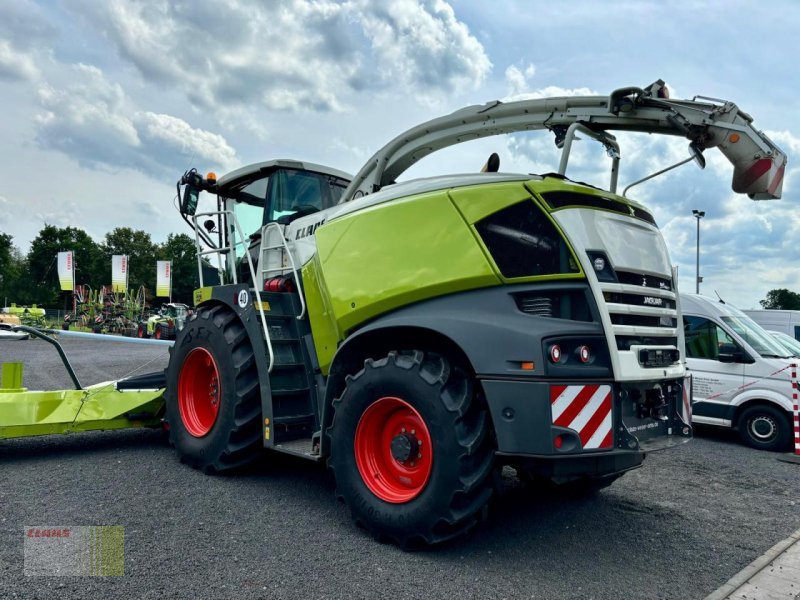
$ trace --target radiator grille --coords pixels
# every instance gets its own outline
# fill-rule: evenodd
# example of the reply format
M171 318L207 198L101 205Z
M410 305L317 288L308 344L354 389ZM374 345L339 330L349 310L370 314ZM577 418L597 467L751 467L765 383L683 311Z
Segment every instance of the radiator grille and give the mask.
M675 345L677 338L677 300L672 280L668 278L627 271L615 271L617 282L601 282L600 285L609 314L618 349L627 351L633 345Z

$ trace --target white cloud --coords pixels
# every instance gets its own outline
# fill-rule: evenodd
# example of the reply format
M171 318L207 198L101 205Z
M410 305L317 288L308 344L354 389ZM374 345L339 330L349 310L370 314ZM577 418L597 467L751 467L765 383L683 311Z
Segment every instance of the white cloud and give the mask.
M535 75L536 69L534 64L529 64L524 70L514 65L510 65L505 72L505 79L509 89L508 95L513 96L524 93L527 89L529 85L529 80Z
M46 46L54 37L56 28L49 23L53 13L50 7L42 7L30 0L11 0L2 3L2 19L0 19L0 37L12 42L16 47L27 50Z
M236 152L221 135L194 128L181 119L170 115L137 110L119 85L108 81L100 70L92 66L80 64L72 67L73 75L71 82L65 89L56 89L48 85L42 86L37 93L42 110L37 116L39 144L45 147L62 151L82 164L94 168L133 168L157 178L167 174L171 176L185 167L189 157L196 156L224 169L229 169L237 163Z
M30 81L37 79L39 75L39 71L33 59L30 55L24 53L17 50L7 41L0 39L0 79Z
M145 145L152 149L157 147L165 160L169 160L169 155L178 154L184 157L181 162L185 162L185 157L203 159L221 167L224 171L233 168L237 163L236 151L229 145L223 136L192 127L182 119L166 114L157 114L150 112L141 112L134 115L133 121Z
M451 6L442 0L401 0L385 4L361 0L357 3L360 10L353 16L363 27L365 35L369 38L377 60L376 71L385 82L396 80L400 83L413 85L421 93L454 91L463 88L472 89L482 82L491 70L492 65L479 41L471 35L466 25L457 19Z
M492 67L482 45L456 17L451 6L442 0L402 0L385 4L358 0L344 2L292 0L265 3L245 1L222 6L209 0L179 5L165 0L112 1L104 3L83 3L82 15L102 30L122 58L132 63L147 78L181 91L196 106L221 111L253 103L274 110L343 110L343 99L366 89L414 87L416 96L422 100L458 90L476 88L487 76Z
M585 87L575 88L567 88L551 85L540 89L528 92L513 93L503 98L503 101L531 100L551 97L570 96L588 96L599 95L597 92ZM527 84L527 77L524 82Z

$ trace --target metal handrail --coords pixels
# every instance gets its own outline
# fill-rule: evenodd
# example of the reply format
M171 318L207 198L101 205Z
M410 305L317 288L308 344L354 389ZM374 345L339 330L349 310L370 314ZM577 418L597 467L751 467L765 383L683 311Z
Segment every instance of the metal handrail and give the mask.
M231 258L228 262L234 284L238 284L237 271L234 261L235 255L235 248L243 244L245 248L244 254L253 284L254 306L258 311L269 356L268 374L272 372L274 362L274 352L266 321L262 303L260 299L259 291L255 286L257 285L256 272L247 246L243 232L233 211L224 210L198 213L193 217L196 227L198 217L205 216L224 216L226 231L229 223L233 225L234 230L228 232L228 246L207 251L202 251L199 244L199 237L195 228L200 284L203 288L201 253L209 254L216 253L220 256L220 268L222 253L228 253ZM237 235L239 240L233 240Z
M213 212L192 214L192 223L195 234L195 241L198 272L200 287L205 287L204 283L202 263L202 257L207 255L218 254L218 273L225 273L222 263L222 255L223 251L227 251L227 249L213 247L208 250L202 250L200 242L199 230L197 221L198 217L205 216L219 215L220 211ZM234 283L236 283L236 278L235 269L233 269L233 275Z
M299 274L294 259L282 230L280 224L276 222L270 222L262 229L262 242L260 252L260 257L263 262L264 258L264 252L268 250L283 248L288 256L291 268L297 288L301 307L301 312L295 319L300 320L305 316L306 308L300 275ZM265 247L264 244L268 237L268 230L273 227L277 230L281 244L274 246L269 246ZM263 277L266 273L274 271L284 271L283 267L278 268L263 268L261 273Z
M571 150L572 143L576 132L580 132L604 144L612 159L611 175L610 180L609 191L616 194L620 157L620 151L618 143L613 135L603 131L593 131L580 122L574 122L568 128L564 140L558 174L565 175Z

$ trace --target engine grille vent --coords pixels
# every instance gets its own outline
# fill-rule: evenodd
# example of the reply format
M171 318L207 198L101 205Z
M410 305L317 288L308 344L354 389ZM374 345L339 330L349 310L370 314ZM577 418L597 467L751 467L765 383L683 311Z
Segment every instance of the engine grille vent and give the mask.
M545 296L519 296L517 299L518 305L521 311L531 315L546 317L553 317L553 301L551 297Z

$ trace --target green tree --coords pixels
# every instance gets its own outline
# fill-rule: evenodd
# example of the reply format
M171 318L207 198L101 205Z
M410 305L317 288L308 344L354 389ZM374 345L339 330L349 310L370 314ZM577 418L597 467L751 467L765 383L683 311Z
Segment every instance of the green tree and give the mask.
M765 299L760 301L762 308L769 309L800 310L800 294L794 292L784 288L779 289L774 289L769 291Z
M119 227L106 234L102 247L106 263L106 284L111 285L111 256L116 255L127 255L129 259L129 288L134 290L143 285L151 294L155 291L157 246L153 243L150 234L142 230L136 230L126 227Z
M192 305L192 291L199 286L197 267L195 240L187 234L170 234L164 244L160 245L158 252L158 260L172 260L172 296L173 302L180 302ZM155 269L155 262L152 268Z
M7 298L9 302L23 303L27 301L27 290L23 289L21 274L25 271L24 264L24 260L18 248L13 245L13 238L11 235L0 233L0 302L4 302Z
M61 228L46 224L33 241L27 256L27 287L30 296L24 302L29 303L35 302L42 306L62 308L65 302L59 287L57 272L57 253L61 251L73 250L76 269L76 284L88 284L95 288L103 283L103 254L97 243L83 230L72 227Z

